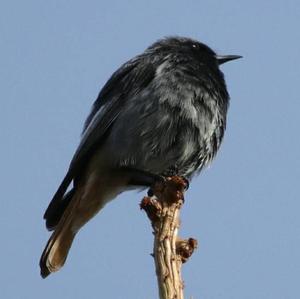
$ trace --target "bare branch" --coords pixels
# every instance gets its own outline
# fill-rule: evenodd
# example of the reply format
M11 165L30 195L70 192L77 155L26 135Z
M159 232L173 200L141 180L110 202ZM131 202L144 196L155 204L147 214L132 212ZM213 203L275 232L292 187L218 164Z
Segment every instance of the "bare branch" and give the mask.
M190 238L186 240L178 238L178 232L180 224L180 209L185 200L183 196L186 186L186 181L180 177L175 176L167 178L165 183L159 182L153 188L153 196L144 197L141 203L141 207L146 213L151 222L154 232L154 243L153 256L154 256L160 299L184 299L183 290L184 286L181 276L181 269L182 263L185 263L192 254L197 245L197 240Z

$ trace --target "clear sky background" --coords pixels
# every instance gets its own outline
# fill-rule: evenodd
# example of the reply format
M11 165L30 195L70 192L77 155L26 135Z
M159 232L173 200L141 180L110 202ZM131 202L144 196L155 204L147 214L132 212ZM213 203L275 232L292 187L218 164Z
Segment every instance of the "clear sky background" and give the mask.
M114 70L128 59L141 52L154 41L167 35L183 35L201 40L221 54L241 54L244 58L222 66L231 96L231 103L225 140L217 158L212 166L191 182L182 213L182 236L197 238L200 246L183 270L186 298L203 299L277 299L300 298L300 217L299 181L300 177L299 141L300 81L299 55L300 51L300 1L233 1L75 1L10 1L0 2L0 141L0 183L1 189L0 208L0 297L4 299L30 298L85 298L144 299L157 298L156 280L152 258L152 236L149 221L139 207L143 193L126 193L110 204L81 231L74 243L65 266L61 271L44 280L39 275L38 259L50 234L45 229L42 215L65 172L78 143L83 123L99 91Z

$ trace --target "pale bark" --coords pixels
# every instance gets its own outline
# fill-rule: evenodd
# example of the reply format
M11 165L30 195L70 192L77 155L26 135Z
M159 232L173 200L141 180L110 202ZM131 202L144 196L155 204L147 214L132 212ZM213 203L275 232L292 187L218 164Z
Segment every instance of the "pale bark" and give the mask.
M141 204L141 208L145 210L151 222L154 232L154 242L153 255L155 262L156 272L160 299L184 299L183 290L184 286L181 274L181 269L182 265L192 254L197 245L197 241L191 238L186 240L178 238L178 232L180 224L180 209L184 201L183 195L186 185L186 181L179 177L170 177L163 183L158 183L152 188L153 196L149 196L144 198Z

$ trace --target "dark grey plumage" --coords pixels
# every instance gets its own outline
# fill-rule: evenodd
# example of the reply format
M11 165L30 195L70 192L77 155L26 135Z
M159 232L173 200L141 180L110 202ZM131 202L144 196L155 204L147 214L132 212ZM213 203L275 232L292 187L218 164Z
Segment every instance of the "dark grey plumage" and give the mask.
M192 39L175 37L160 40L152 45L143 53L124 64L115 72L102 89L85 123L81 142L72 160L69 170L44 215L48 229L55 230L45 249L40 262L43 277L60 268L63 264L76 232L107 202L123 191L136 185L149 186L157 176L178 175L190 178L212 160L219 148L224 134L229 98L223 75L219 68L220 64L240 56L219 56L207 46ZM62 242L62 235L67 225L70 232L67 244L61 254L57 254ZM72 190L65 193L72 180L74 186ZM56 242L59 236L61 241Z
M71 164L75 165L97 142L101 142L95 132L101 135L113 124L109 134L105 136L105 145L110 153L111 163L116 166L128 166L158 174L168 173L169 169L178 169L178 174L188 177L198 171L214 157L222 140L226 124L226 116L229 100L223 75L219 68L219 64L215 53L205 45L187 38L168 38L155 43L142 54L126 63L115 73L104 87L95 103L92 111L86 122L83 134L83 140ZM97 125L101 130L94 130Z

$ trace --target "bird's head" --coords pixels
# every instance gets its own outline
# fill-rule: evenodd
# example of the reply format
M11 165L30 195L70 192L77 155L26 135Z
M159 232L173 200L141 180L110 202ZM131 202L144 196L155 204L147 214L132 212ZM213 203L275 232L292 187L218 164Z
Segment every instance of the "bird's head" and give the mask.
M186 54L187 57L195 57L199 62L204 64L211 63L220 65L229 61L241 58L243 57L239 55L219 55L215 53L212 49L203 43L189 38L181 37L168 37L158 41L148 48L151 52L160 53L163 55L170 55L171 53Z

